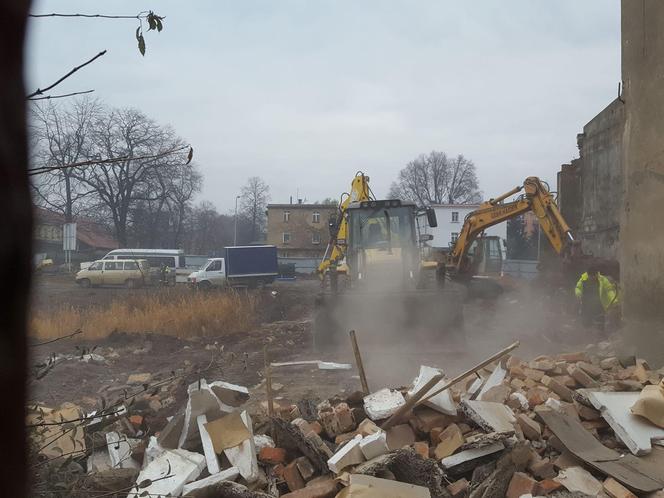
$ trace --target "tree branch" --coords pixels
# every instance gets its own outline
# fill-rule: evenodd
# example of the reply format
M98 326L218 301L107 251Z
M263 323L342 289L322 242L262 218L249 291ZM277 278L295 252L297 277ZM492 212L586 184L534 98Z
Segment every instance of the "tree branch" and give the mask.
M112 15L90 14L83 14L77 13L73 14L52 13L48 14L29 14L29 17L39 18L50 17L71 17L94 18L121 19L140 19L146 16L146 13L140 13L136 15Z
M83 333L83 330L79 328L74 332L70 334L63 336L58 337L54 339L39 343L32 344L28 345L32 347L40 346L48 344L64 339L72 337L79 334Z
M26 99L28 100L34 101L41 100L47 100L68 97L78 95L91 93L95 91L92 88L91 90L75 92L67 94L56 95L40 97L30 97Z
M29 99L38 95L43 95L43 93L53 88L69 77L76 72L85 66L91 63L98 58L104 55L108 51L104 50L93 57L91 59L80 65L75 67L69 72L63 76L55 82L49 86L43 89L38 89L34 92L28 95L26 98Z
M58 166L48 166L36 168L32 168L28 170L28 175L32 176L45 173L51 171L73 168L85 166L105 164L121 162L126 161L130 161L160 158L183 150L191 146L188 145L184 145L158 154L145 156L133 157L129 156L99 160L90 160Z

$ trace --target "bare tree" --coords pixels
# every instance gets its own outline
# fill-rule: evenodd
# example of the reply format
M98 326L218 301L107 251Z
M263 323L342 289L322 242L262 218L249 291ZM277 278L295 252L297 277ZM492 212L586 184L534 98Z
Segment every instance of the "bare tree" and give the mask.
M48 209L62 214L67 221L72 221L84 207L83 200L93 192L77 179L77 171L73 168L62 168L62 166L78 162L90 155L92 124L99 117L101 107L98 101L86 98L74 101L71 105L65 106L49 102L45 104L33 104L31 108L31 136L33 143L33 167L53 168L35 179L32 185L36 203Z
M251 229L250 233L252 242L256 240L258 235L264 230L265 220L265 213L269 199L269 186L259 177L255 176L249 178L246 184L242 189L241 194L241 203L243 215L247 217L250 223Z
M158 201L163 198L165 203L168 188L160 183L166 173L176 167L187 164L187 159L181 154L159 155L162 153L185 145L170 127L162 127L135 108L109 111L95 121L90 154L93 158L119 159L112 163L100 163L84 168L73 169L76 179L93 190L98 203L98 207L106 211L112 220L116 237L121 245L127 245L131 213L137 202Z
M443 152L433 151L429 154L420 156L400 171L397 181L393 182L391 186L389 196L413 201L423 206L433 204L459 204L479 202L481 197L474 163L461 155L451 159Z

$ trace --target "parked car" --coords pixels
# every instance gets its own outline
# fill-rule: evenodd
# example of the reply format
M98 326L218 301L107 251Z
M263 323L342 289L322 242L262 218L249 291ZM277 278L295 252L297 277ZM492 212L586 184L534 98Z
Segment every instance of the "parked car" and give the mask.
M233 287L260 287L272 283L278 275L277 253L276 246L264 245L260 246L236 246L224 248L224 257L208 259L201 269L189 275L188 280L191 285L203 289L228 286Z
M85 269L79 271L76 275L76 283L86 288L91 286L108 285L123 285L128 288L132 288L144 285L149 282L150 268L148 261L144 259L134 259L128 260L115 259L113 260L99 260L94 262Z

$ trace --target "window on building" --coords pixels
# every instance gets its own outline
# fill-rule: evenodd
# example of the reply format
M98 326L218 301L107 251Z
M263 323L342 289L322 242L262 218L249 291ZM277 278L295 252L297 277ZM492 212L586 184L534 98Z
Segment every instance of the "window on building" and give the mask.
M312 217L312 222L315 223L320 223L320 212L314 211Z
M291 234L286 232L285 231L282 235L282 240L284 244L286 244L290 243L291 239Z
M454 243L457 241L458 237L459 234L456 232L452 232L451 235L451 242Z
M312 244L320 244L321 242L321 237L319 232L313 232L312 235Z
M285 222L289 222L290 215L290 211L287 211L287 210L283 212L283 221Z
M452 220L450 220L454 223L458 223L459 221L459 212L454 212L454 210L451 214L452 216Z

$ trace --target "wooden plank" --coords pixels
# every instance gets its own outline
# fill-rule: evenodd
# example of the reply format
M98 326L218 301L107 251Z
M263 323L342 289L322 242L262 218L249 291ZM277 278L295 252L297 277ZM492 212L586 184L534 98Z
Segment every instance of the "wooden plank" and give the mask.
M612 477L630 488L643 492L652 492L664 488L664 470L643 459L630 454L624 455L604 446L589 432L583 427L579 421L551 410L538 410L537 414L570 452L594 468Z

